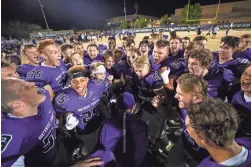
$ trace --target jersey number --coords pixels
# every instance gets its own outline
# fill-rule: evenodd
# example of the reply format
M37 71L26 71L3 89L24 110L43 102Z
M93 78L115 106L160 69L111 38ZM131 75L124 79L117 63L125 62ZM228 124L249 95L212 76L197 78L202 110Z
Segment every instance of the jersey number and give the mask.
M54 145L54 141L55 143L54 138L52 132L53 132L53 128L48 135L43 141L44 145L43 148L43 153L47 153Z
M82 114L83 122L85 125L93 116L97 115L98 117L99 113L97 109L97 108L92 109L94 110L90 110Z
M6 134L2 134L1 137L1 153L3 153L9 144L12 139L12 135Z
M31 78L41 78L43 74L43 71L31 71L28 73L28 77Z
M57 96L57 100L56 98L58 104L62 105L63 103L69 99L65 94L60 94L58 98Z

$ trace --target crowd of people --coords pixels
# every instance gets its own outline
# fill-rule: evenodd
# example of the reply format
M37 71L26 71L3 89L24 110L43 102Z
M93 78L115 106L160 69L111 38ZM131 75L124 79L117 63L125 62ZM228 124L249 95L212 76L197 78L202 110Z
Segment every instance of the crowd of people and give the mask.
M44 39L34 43L25 44L21 46L20 55L13 59L2 57L1 64L1 115L2 131L1 142L3 167L17 166L34 167L87 167L91 166L120 167L159 167L163 166L176 167L217 167L226 166L251 167L251 48L251 34L245 34L239 37L231 36L223 37L220 42L218 51L212 51L207 48L207 38L199 35L192 40L188 37L180 38L176 32L171 32L169 39L163 39L162 35L154 33L149 36L145 36L139 44L135 43L133 35L123 36L123 47L118 47L116 43L116 36L109 37L106 44L97 44L93 41L85 48L81 41L65 41L60 45L52 39Z

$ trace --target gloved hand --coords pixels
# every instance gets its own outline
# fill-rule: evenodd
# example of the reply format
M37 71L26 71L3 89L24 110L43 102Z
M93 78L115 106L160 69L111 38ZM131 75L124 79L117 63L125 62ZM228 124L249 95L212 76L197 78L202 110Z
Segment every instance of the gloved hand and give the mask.
M66 122L65 126L67 130L72 130L73 129L78 125L79 121L76 117L73 116L73 114L69 114L69 116L68 114L66 118Z

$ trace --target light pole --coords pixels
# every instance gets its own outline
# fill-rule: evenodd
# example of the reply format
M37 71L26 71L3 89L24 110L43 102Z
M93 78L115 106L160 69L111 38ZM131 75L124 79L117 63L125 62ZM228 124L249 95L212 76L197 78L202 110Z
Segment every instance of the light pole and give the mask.
M124 8L125 18L125 22L127 22L126 15L126 0L124 0Z
M49 34L50 34L50 30L49 27L45 14L43 10L43 5L42 5L40 0L38 0L42 13L44 18L47 29Z

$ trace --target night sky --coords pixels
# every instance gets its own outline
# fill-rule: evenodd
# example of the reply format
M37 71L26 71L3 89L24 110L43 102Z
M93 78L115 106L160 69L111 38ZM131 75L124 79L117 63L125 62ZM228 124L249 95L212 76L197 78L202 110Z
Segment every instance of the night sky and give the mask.
M43 4L45 13L48 21L49 27L55 30L66 29L70 29L74 27L78 29L94 28L97 29L97 28L102 29L105 24L105 20L109 19L113 17L120 16L124 15L123 5L125 0L41 0L42 5ZM45 28L45 24L43 19L41 10L39 4L37 0L2 0L2 22L13 20L19 20L31 22L36 23ZM160 17L165 14L173 14L176 8L181 8L185 6L188 2L188 0L126 0L127 14L134 14L135 12L133 7L135 2L137 2L139 6L138 14ZM191 0L191 2L200 2L201 5L204 5L218 3L218 0ZM237 1L238 0L222 0L223 4L225 2Z

